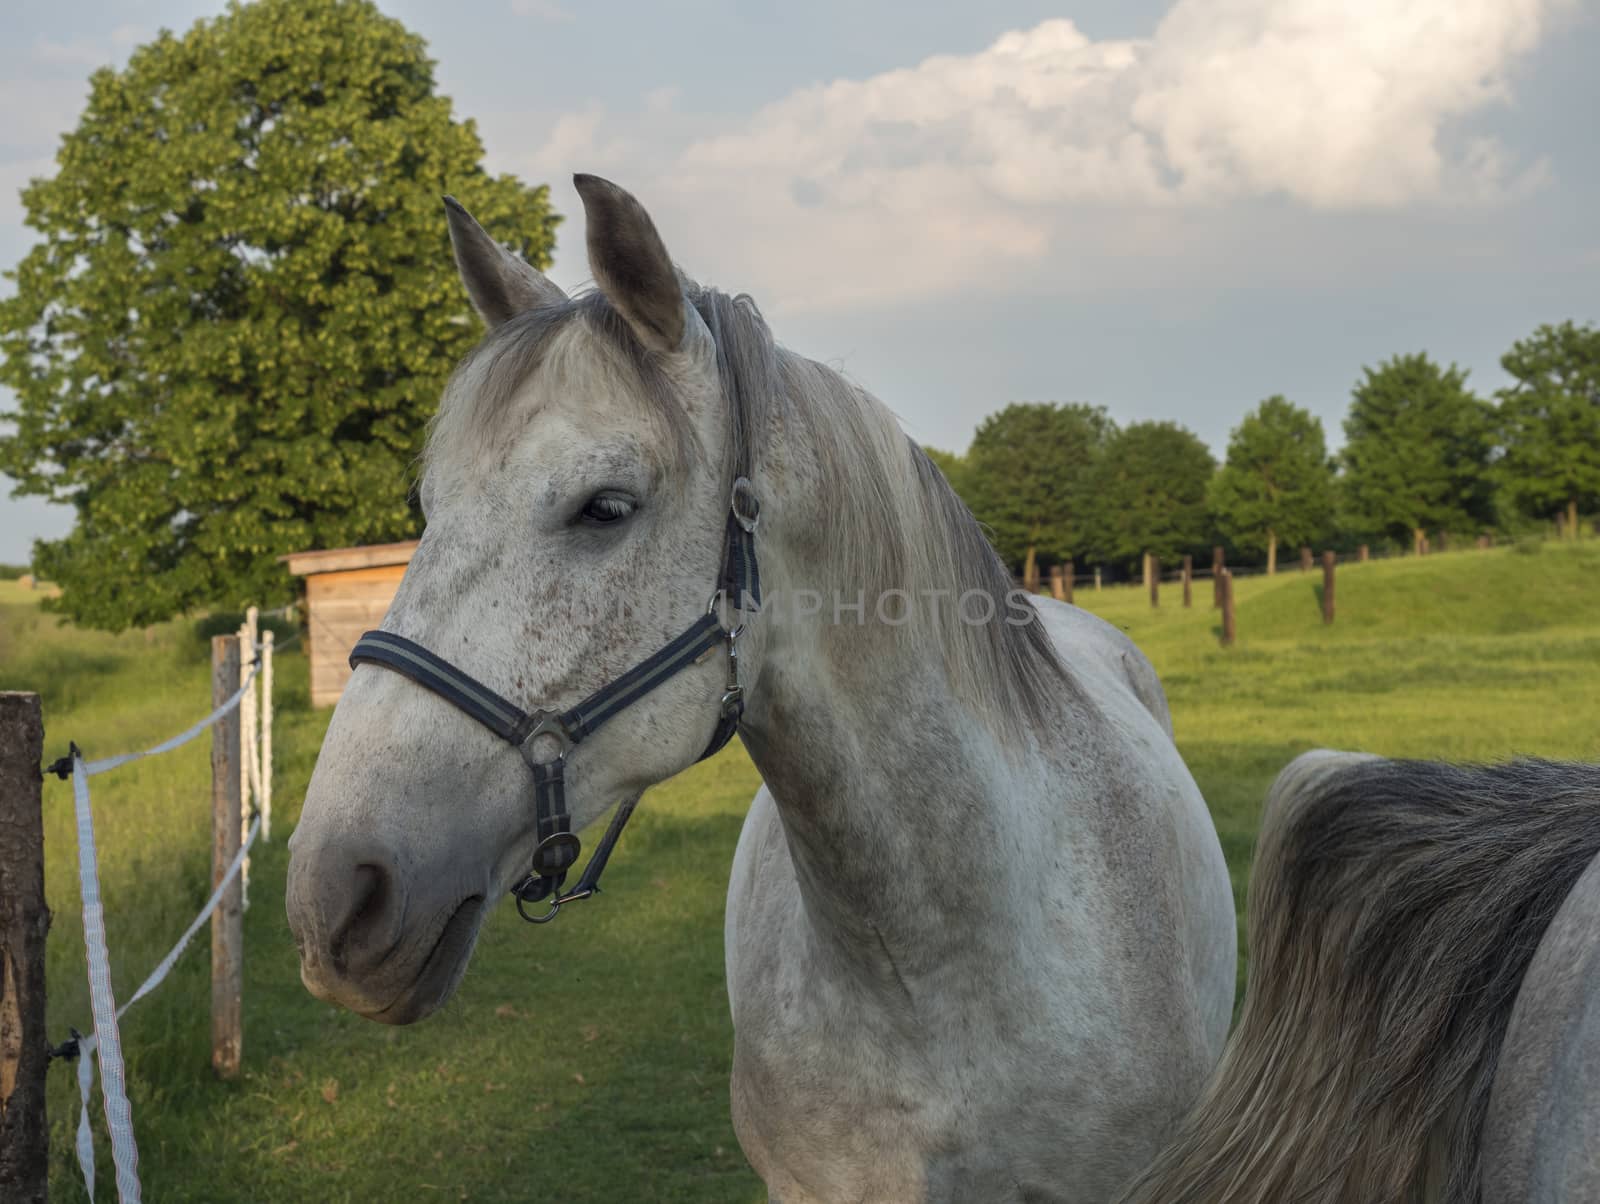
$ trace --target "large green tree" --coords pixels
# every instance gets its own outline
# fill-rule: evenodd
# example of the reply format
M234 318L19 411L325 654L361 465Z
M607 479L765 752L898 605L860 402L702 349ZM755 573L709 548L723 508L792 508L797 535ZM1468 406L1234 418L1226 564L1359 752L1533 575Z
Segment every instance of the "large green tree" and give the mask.
M1102 508L1100 547L1107 559L1132 565L1148 552L1171 564L1184 552L1194 552L1208 545L1212 530L1207 504L1207 490L1217 465L1207 446L1189 430L1170 422L1144 422L1128 425L1110 441L1091 485Z
M0 464L23 492L73 504L77 525L65 539L35 545L34 568L64 588L57 607L76 621L112 629L159 620L197 605L278 601L291 584L274 557L290 550L408 538L420 528L410 489L411 466L447 375L477 334L452 264L440 195L455 193L497 237L540 267L548 264L556 222L545 189L486 174L474 123L454 120L421 40L365 0L258 0L136 49L125 70L95 72L85 113L59 147L55 177L33 181L23 193L28 223L42 237L12 273L17 293L0 305L0 381L15 390L14 434L0 439Z
M1266 552L1269 574L1275 572L1279 543L1309 543L1321 537L1332 525L1334 510L1334 466L1328 455L1321 420L1279 395L1263 401L1231 434L1225 465L1211 481L1207 500L1221 530L1237 546Z
M986 417L976 431L961 472L964 497L977 518L989 527L998 552L1008 563L1021 566L1025 576L1034 572L1039 554L1063 559L1088 549L1096 519L1097 504L1090 480L1115 427L1103 408L1080 404L1018 403Z
M1345 498L1355 525L1409 539L1419 552L1428 530L1470 529L1492 522L1492 491L1487 465L1493 442L1491 409L1466 387L1466 373L1453 366L1444 369L1423 353L1397 356L1373 368L1365 368L1344 424L1346 443L1343 451Z
M1516 343L1502 358L1503 369L1518 382L1500 393L1500 430L1504 451L1496 472L1511 499L1523 510L1544 515L1564 509L1569 533L1577 534L1579 508L1600 505L1600 329L1568 323L1542 326L1531 336Z

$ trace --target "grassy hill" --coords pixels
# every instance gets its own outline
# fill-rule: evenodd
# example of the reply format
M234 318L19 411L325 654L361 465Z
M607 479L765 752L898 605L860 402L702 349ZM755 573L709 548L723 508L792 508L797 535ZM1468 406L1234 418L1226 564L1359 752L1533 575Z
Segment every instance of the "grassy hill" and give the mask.
M285 844L328 714L308 709L304 659L285 654L278 666L276 840L255 856L246 925L245 1076L233 1085L210 1079L206 937L202 935L165 985L123 1021L147 1194L162 1201L373 1200L398 1192L425 1199L751 1202L762 1197L737 1148L726 1111L731 1036L722 981L721 902L737 830L758 779L738 745L649 795L608 872L608 896L550 927L530 930L505 906L492 917L460 993L441 1015L411 1029L385 1029L315 1002L302 990L282 908ZM1600 761L1600 545L1545 546L1535 555L1502 550L1340 567L1335 625L1319 623L1320 572L1238 581L1238 646L1221 650L1207 582L1187 612L1171 587L1154 613L1140 589L1080 590L1077 601L1127 629L1152 658L1168 689L1180 746L1214 811L1240 897L1262 796L1281 765L1310 746L1358 748L1395 755L1489 760L1519 753ZM43 694L49 758L75 739L92 758L143 746L181 730L208 708L206 646L187 623L112 638L56 626L26 589L0 582L0 687ZM131 992L205 899L209 868L206 738L177 753L94 778L93 791L116 985ZM49 953L51 1036L90 1026L76 888L70 789L46 782L47 889L54 916ZM70 1138L78 1114L70 1071L52 1069L53 1198L82 1199ZM101 1142L101 1196L111 1199L109 1152Z

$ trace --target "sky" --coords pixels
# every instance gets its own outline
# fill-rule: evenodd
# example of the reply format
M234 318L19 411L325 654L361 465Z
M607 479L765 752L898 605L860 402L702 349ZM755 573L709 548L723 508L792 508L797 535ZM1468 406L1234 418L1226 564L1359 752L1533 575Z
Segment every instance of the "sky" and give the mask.
M693 277L755 296L780 342L845 371L885 401L919 442L962 451L982 416L1017 400L1104 404L1117 421L1175 420L1223 456L1231 428L1259 400L1280 392L1320 416L1333 446L1361 368L1415 350L1462 366L1485 396L1505 385L1499 355L1543 322L1600 322L1600 142L1593 134L1600 101L1600 0L921 0L893 5L862 0L682 0L670 6L607 0L380 0L380 7L428 40L441 91L481 127L489 169L549 184L563 223L551 277L568 289L588 280L573 172L607 175L649 207L673 255ZM0 10L0 267L11 267L33 243L16 192L31 177L51 174L59 135L77 122L92 69L117 64L161 27L182 29L223 7L194 0L64 0ZM0 477L0 562L25 562L33 539L65 534L71 512L10 494Z

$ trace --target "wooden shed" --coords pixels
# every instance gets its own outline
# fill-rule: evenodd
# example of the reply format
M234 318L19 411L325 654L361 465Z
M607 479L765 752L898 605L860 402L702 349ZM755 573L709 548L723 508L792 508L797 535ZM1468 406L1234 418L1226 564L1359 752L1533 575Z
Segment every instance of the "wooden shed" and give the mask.
M292 574L306 578L307 637L312 706L332 705L337 701L351 674L348 655L362 633L380 626L418 542L406 542L297 553L282 557Z

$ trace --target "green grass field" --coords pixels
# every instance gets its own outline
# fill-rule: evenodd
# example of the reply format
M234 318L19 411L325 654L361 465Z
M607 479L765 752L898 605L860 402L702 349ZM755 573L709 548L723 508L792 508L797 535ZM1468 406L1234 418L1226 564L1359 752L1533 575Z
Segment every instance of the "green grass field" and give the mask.
M503 905L488 924L461 991L443 1013L411 1029L385 1029L315 1002L301 988L282 906L287 837L328 716L308 708L303 658L279 657L275 839L255 856L246 926L245 1075L224 1085L209 1074L207 937L203 933L163 987L122 1024L146 1196L164 1202L418 1199L753 1202L763 1195L738 1150L726 1109L731 1037L722 982L721 913L728 863L757 776L738 745L649 795L608 872L606 898L536 931ZM1171 587L1155 613L1139 589L1080 590L1078 601L1128 630L1155 662L1170 696L1180 746L1215 814L1240 900L1260 804L1272 776L1296 753L1320 745L1424 757L1491 760L1520 753L1600 761L1600 544L1445 555L1340 568L1336 625L1319 624L1320 573L1238 581L1239 645L1219 649L1207 582L1187 612ZM187 623L114 638L57 626L27 590L0 582L0 687L43 694L50 759L75 739L91 759L143 746L181 730L208 708L206 648ZM205 899L209 868L207 738L92 780L115 981L121 996L134 989ZM46 782L47 890L54 915L48 963L52 1039L90 1025L78 905L70 788ZM78 1113L71 1071L51 1069L52 1195L59 1202L84 1198L70 1144ZM113 1199L109 1148L100 1141L100 1198Z

